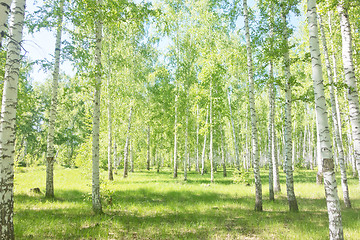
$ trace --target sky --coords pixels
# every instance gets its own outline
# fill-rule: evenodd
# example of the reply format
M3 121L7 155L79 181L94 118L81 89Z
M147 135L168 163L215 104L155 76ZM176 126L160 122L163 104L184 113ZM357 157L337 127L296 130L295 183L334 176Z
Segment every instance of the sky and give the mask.
M25 51L25 56L31 60L39 60L46 59L49 61L53 61L53 55L55 48L55 30L51 31L43 29L40 31L33 34L29 34L25 28L24 35L23 48ZM31 81L34 83L42 83L47 79L51 78L52 73L49 69L48 71L42 70L40 66L34 64L33 70L30 74ZM66 74L70 76L74 76L75 72L70 62L65 60L60 67L61 72L66 72ZM26 9L27 13L32 13L35 11L42 1L43 0L27 0L27 4ZM305 21L304 16L297 17L291 14L290 19L290 24L295 27L299 25L301 21ZM240 16L236 24L238 29L243 27L243 18ZM168 46L159 46L159 50L165 50ZM164 45L169 44L169 41L161 41L160 43ZM249 7L253 6L254 2L250 0Z
M26 57L33 61L38 60L46 59L53 62L53 56L55 49L55 31L51 31L43 29L40 31L33 34L28 33L27 29L24 29L23 47L24 51ZM30 74L31 81L40 83L51 77L52 72L48 70L46 71L42 70L40 66L34 65L33 71ZM37 0L27 0L26 13L33 13L38 7L41 1ZM74 75L75 73L72 66L70 62L66 61L60 67L61 71L65 71L69 75Z

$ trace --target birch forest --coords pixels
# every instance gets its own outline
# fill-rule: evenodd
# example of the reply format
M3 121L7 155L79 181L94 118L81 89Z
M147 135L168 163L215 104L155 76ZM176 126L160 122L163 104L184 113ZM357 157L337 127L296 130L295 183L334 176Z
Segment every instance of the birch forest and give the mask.
M1 89L0 142L0 239L287 239L360 239L360 111L358 87L360 76L360 2L356 0L68 0L0 0L0 85Z

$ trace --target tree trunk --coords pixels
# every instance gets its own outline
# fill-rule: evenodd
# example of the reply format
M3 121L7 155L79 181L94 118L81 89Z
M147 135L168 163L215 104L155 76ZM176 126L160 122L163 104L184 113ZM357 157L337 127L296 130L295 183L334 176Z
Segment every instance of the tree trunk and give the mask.
M239 150L238 148L236 134L234 123L232 115L231 100L231 93L229 90L228 96L228 100L230 115L231 124L232 128L233 139L234 143L235 157L235 164L238 169L240 168Z
M323 28L322 23L321 15L319 15L319 22L322 38L323 47L325 59L330 88L330 95L332 111L332 116L334 128L334 134L336 142L338 153L338 162L340 166L341 176L341 181L342 187L345 206L348 208L351 208L351 204L350 200L349 195L347 180L346 168L344 162L344 152L343 145L342 141L340 137L340 132L341 124L339 127L337 116L338 116L335 98L335 95L333 87L333 77L328 53L326 40L325 36L325 32Z
M225 156L224 144L223 129L221 129L221 160L223 167L223 177L227 177L226 165Z
M196 127L196 171L199 172L200 172L199 167L199 106L197 103L197 110Z
M107 98L108 104L108 127L108 180L112 181L113 179L112 159L112 123L111 104L111 98L110 87L110 83L111 71L110 73L110 77L108 77L107 81L108 99Z
M320 135L319 131L318 120L316 122L316 133L317 137L316 148L316 162L318 166L318 169L316 179L316 183L319 185L323 184L323 180L322 161L321 154L320 139ZM316 111L316 119L318 118L317 113Z
M260 176L259 161L258 143L257 128L257 121L255 107L254 88L253 67L252 58L252 54L249 25L248 9L247 4L247 0L243 1L244 20L246 35L247 60L248 75L249 83L249 100L251 120L252 140L252 150L254 171L255 183L256 196L255 207L255 211L262 211L262 188Z
M133 174L134 170L134 166L133 151L133 146L131 138L129 141L129 145L130 151L129 149L130 153L130 172L132 172Z
M184 162L184 181L187 181L187 166L188 158L187 160L188 154L188 115L186 115L186 124L185 141L185 145Z
M205 131L204 136L204 141L202 153L201 162L201 175L204 175L205 167L205 159L206 145L207 135L207 131ZM208 112L207 110L206 119L205 128L207 128L208 120Z
M13 213L14 199L13 195L14 179L14 154L15 136L16 116L17 94L20 65L20 56L22 35L24 20L25 0L14 0L14 3L12 7L12 13L10 19L10 36L8 46L7 56L5 68L5 73L3 90L1 114L0 125L0 207L0 239L14 239Z
M113 150L114 148L113 153L113 161L114 169L114 173L117 174L117 163L116 165L117 157L117 151L116 138L114 138L114 143Z
M147 169L149 172L150 168L151 160L150 143L150 125L148 125L147 132Z
M131 133L131 125L132 113L133 109L132 102L129 104L131 105L129 113L129 117L128 124L127 135L124 150L124 171L123 176L125 179L128 175L128 163L129 149L129 145Z
M210 141L209 152L210 165L211 175L211 183L215 182L214 181L214 167L213 150L213 127L212 122L213 124L212 115L212 84L210 81L210 99L209 97L210 103L209 117L210 119L210 136L209 143Z
M280 182L279 173L278 163L279 159L278 154L277 138L276 135L275 124L273 124L272 127L272 156L273 168L273 172L274 192L281 192ZM275 108L275 105L274 106ZM275 113L275 110L274 111Z
M320 51L318 39L318 32L316 10L316 0L308 0L307 12L309 32L310 51L311 55L314 85L315 101L321 148L321 154L323 165L323 171L325 191L329 218L329 225L330 239L343 239L343 233L339 197L338 199L337 187L334 169L334 162L332 154L332 149L328 121L327 110L322 74L322 67Z
M64 0L59 3L60 4L59 9L60 11L57 17L57 27L55 49L55 59L53 76L52 89L52 96L50 108L49 119L48 133L47 140L47 151L46 180L46 191L45 196L49 198L54 198L53 172L53 168L55 160L54 157L54 131L56 116L57 100L58 84L60 63L61 45L63 14Z
M289 210L293 212L298 212L298 207L297 202L294 190L293 173L292 166L292 135L291 137L292 131L291 126L292 120L291 111L292 97L290 79L291 79L290 66L289 50L288 41L288 34L287 19L287 14L286 10L282 9L281 13L281 17L284 25L283 32L284 61L284 72L286 81L285 86L285 130L284 134L285 148L285 158L284 163L286 175L287 198L289 206Z
M8 17L10 12L10 5L11 7L12 0L0 0L0 48L2 44L2 39L5 35L6 34Z
M269 199L270 201L274 201L274 193L273 174L273 145L272 147L273 141L273 134L274 114L274 102L275 94L274 90L275 86L273 80L273 63L274 62L270 61L270 67L269 98L269 114L268 135L268 145L267 158L269 166Z
M176 95L175 98L175 114L174 131L174 156L173 160L174 162L173 177L176 178L177 178L177 113L177 105L178 95Z
M101 19L95 19L95 33L96 37L95 56L96 73L95 78L94 108L93 113L93 130L92 135L93 139L92 146L92 199L92 205L93 211L97 214L102 213L102 208L100 194L100 187L99 164L99 143L100 121L100 102L101 80L102 76L101 71L102 67L101 60L102 36L102 23ZM101 12L102 0L97 0L97 6Z
M352 52L352 39L350 25L349 21L348 10L344 6L344 1L340 1L340 2L337 8L340 16L341 29L342 39L342 52L344 71L346 83L348 87L348 96L350 120L352 128L352 132L354 144L355 156L357 166L359 181L360 184L360 120L359 99L356 81L355 71L354 66Z

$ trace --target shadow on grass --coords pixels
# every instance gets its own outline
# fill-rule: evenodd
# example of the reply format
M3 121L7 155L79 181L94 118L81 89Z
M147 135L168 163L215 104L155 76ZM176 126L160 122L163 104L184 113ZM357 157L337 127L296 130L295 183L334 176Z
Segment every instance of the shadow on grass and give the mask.
M310 199L298 198L300 206L311 206L318 210L295 213L287 213L287 201L285 197L279 197L276 202L264 201L264 205L274 207L281 210L258 212L253 211L254 203L254 197L237 197L227 194L218 194L213 192L175 191L156 192L145 188L139 188L134 190L116 191L112 195L113 200L111 206L105 206L104 215L94 215L91 210L91 201L84 202L84 192L74 190L57 192L58 197L51 202L44 203L45 198L38 196L16 195L16 204L28 206L16 210L15 219L15 230L17 239L81 239L85 238L110 239L207 239L216 237L220 239L229 238L262 238L266 236L269 238L286 239L287 234L297 234L304 239L317 233L315 239L328 239L326 204L323 199ZM359 208L343 211L345 229L356 229L358 225ZM279 231L283 233L283 237L278 236ZM67 203L73 203L70 207Z

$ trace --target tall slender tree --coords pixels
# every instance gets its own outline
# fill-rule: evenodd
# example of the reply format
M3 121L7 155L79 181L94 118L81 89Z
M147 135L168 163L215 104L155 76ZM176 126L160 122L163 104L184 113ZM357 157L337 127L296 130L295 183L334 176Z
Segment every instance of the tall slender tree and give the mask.
M316 0L307 0L307 13L309 33L309 37L310 49L312 65L316 112L317 112L317 119L319 130L322 164L323 162L323 171L325 191L329 218L329 225L330 239L344 239L343 234L342 222L341 215L339 198L338 197L337 186L334 169L334 162L332 152L331 139L329 129L326 103L324 91L322 67L319 43L318 38L318 32L316 8Z
M53 77L52 88L52 94L50 110L49 117L49 121L47 141L47 150L46 181L46 197L53 198L54 196L53 174L55 158L54 157L54 131L56 116L58 85L59 74L60 64L61 46L61 42L63 26L62 27L63 20L63 16L64 0L60 0L58 8L58 13L56 27L56 29L55 58Z
M326 67L330 88L330 96L332 112L332 116L334 128L334 132L338 153L338 162L340 166L341 177L341 181L342 187L345 206L348 208L351 208L351 204L350 200L348 187L347 180L346 167L344 163L344 152L342 140L340 136L340 132L339 128L342 128L338 124L338 118L339 114L337 112L338 108L337 107L337 103L335 99L335 96L333 84L333 76L329 57L326 39L325 32L322 23L322 19L321 15L317 15L319 16L319 23L321 34L322 41Z
M111 76L111 69L109 69L109 75L107 79L107 89L108 93L107 100L107 104L108 124L108 180L112 181L113 179L113 173L112 154L112 115L111 92L110 88ZM116 144L114 141L114 155L116 155Z
M284 1L281 1L281 5L282 7L281 12L281 16L283 27L283 33L282 35L283 39L282 43L284 58L284 64L285 86L285 127L284 131L285 153L285 158L284 162L286 175L286 179L287 197L289 206L289 210L294 212L298 211L298 206L295 194L294 187L293 177L292 160L292 124L291 107L292 103L291 80L290 64L289 49L288 40L289 30L287 24L287 17L290 8L289 4Z
M102 30L103 26L102 19L102 0L96 0L97 16L94 16L96 45L95 46L95 85L94 100L93 115L92 146L92 205L93 211L97 214L102 213L102 208L100 194L100 186L99 163L99 143L100 121L100 102L102 70L101 58L102 42Z
M247 59L248 76L249 84L249 98L250 112L252 139L252 150L253 162L255 181L256 199L255 204L255 211L262 211L262 188L260 176L259 159L258 145L257 126L257 122L255 106L254 91L254 84L253 67L252 52L250 35L249 18L247 0L243 0L243 10L245 27L246 37Z
M130 103L130 107L128 123L128 127L127 132L126 141L124 149L124 171L123 176L125 179L128 175L129 150L130 141L131 135L131 128L132 116L133 108L132 103ZM131 167L133 167L132 165Z
M273 63L271 60L270 65L270 73L269 94L269 114L268 135L268 142L267 159L269 167L269 200L274 201L274 179L273 172L274 174L273 159L273 140L274 136L273 135L274 115L274 103L275 93L274 89L275 87L273 83Z
M357 168L358 172L359 182L360 184L360 113L359 98L357 86L356 82L355 69L353 60L351 26L349 21L348 8L347 3L343 0L341 0L337 8L340 16L340 20L342 40L342 54L344 71L346 83L348 87L348 92L347 96L349 104L349 112L353 138L354 148Z
M0 119L0 207L0 239L9 240L14 239L13 212L14 200L13 194L14 180L14 155L15 135L16 113L18 83L20 71L20 61L21 43L23 30L25 6L26 0L14 0L11 11L9 35L11 36L7 48L8 48L5 69L5 73L2 100L1 114Z

